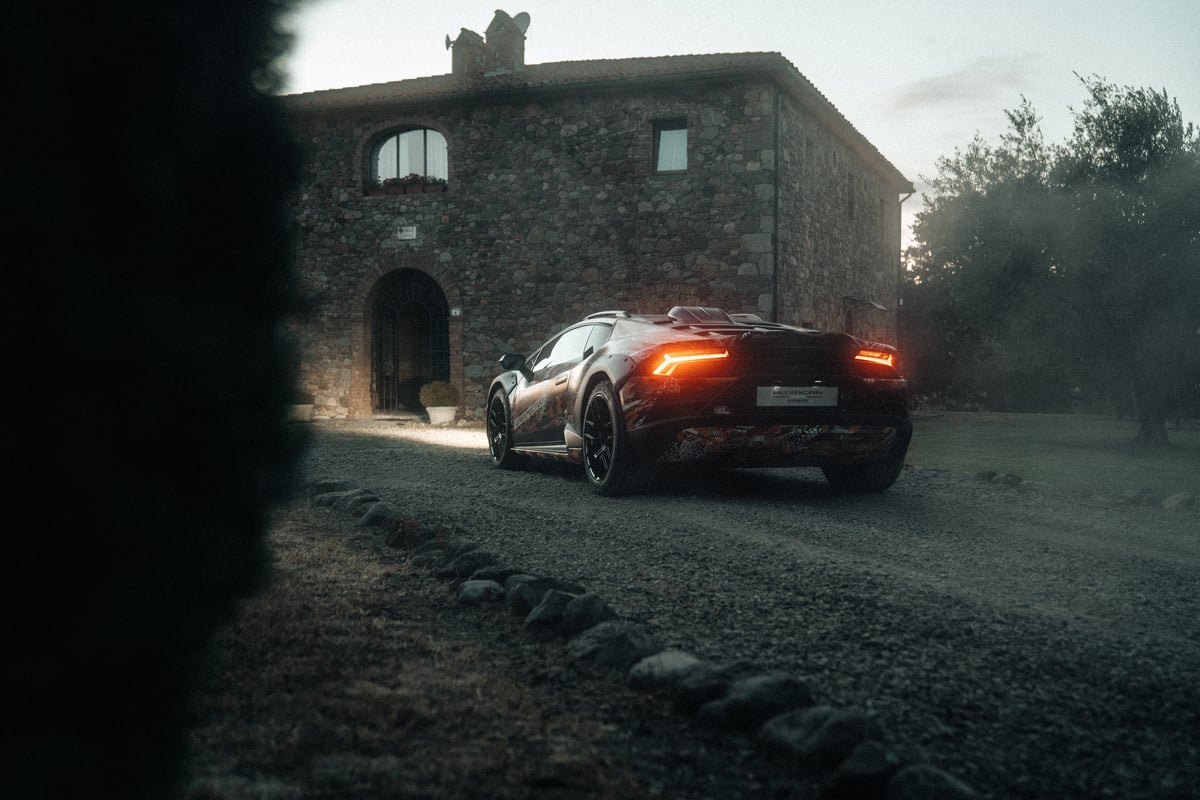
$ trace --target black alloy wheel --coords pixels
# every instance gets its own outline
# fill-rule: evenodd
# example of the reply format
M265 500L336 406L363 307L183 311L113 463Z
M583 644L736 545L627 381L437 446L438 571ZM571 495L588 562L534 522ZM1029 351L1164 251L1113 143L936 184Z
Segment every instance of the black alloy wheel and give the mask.
M495 389L489 401L486 419L486 433L493 466L504 469L515 469L522 466L523 458L512 449L512 436L511 417L509 401L503 389Z
M645 487L653 478L655 464L639 463L630 447L615 391L610 383L601 380L592 390L587 399L583 422L583 458L585 473L589 481L598 492L605 495L616 495L636 492Z
M903 467L904 456L902 452L899 457L891 455L884 459L853 465L822 468L827 480L834 489L841 492L861 494L882 493L893 485L900 475Z

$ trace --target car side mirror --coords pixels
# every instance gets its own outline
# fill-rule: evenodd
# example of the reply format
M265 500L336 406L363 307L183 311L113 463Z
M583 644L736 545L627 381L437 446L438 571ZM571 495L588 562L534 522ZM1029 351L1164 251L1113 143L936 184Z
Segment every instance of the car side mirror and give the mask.
M517 353L506 353L500 358L499 362L502 368L507 371L516 370L520 370L524 368L526 363L525 355Z

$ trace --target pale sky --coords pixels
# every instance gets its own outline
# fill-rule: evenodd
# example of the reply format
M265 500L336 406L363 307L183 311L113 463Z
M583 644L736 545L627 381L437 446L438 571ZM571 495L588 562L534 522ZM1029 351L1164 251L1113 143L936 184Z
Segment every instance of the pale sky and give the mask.
M1062 143L1071 132L1071 109L1081 107L1086 93L1075 74L1100 76L1117 85L1163 89L1178 101L1185 120L1200 124L1200 2L1193 0L745 0L731 3L708 0L520 0L507 7L497 0L441 0L433 4L394 0L308 0L289 25L297 37L286 66L288 93L356 86L450 73L451 54L444 45L465 27L482 35L499 7L511 15L529 13L525 63L668 55L776 51L790 60L919 190L903 207L905 229L920 206L921 178L936 176L936 160L966 147L977 133L993 144L1007 124L1004 112L1028 98L1041 117L1046 142Z

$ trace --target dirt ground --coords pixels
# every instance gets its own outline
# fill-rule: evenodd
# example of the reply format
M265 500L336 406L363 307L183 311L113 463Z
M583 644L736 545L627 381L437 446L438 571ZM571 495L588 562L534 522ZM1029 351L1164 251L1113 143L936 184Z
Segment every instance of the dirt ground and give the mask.
M578 476L490 469L477 430L356 423L321 426L305 466L311 480L334 478L371 489L391 507L427 525L445 525L522 569L578 582L636 621L711 662L738 660L804 677L824 704L865 710L880 722L901 760L943 768L986 798L1194 798L1197 784L1196 713L1195 515L1128 507L1049 492L1025 491L915 467L884 497L842 497L808 475L745 473L670 476L651 494L622 502L627 525L613 526L610 503L589 494ZM410 568L379 529L354 526L354 515L300 502L280 514L269 541L278 562L275 581L221 637L198 710L189 798L601 798L799 798L820 796L825 780L774 762L746 736L705 728L662 697L628 689L622 678L571 662L562 642L531 640L507 610L458 606L452 583Z
M448 582L407 566L400 552L387 548L379 531L355 527L351 516L301 502L280 514L269 539L277 562L270 588L247 603L237 622L220 634L196 713L186 800L275 800L279 798L565 798L755 798L815 796L819 781L771 762L741 735L704 729L671 707L669 698L627 688L622 677L569 661L561 642L532 640L522 632L520 621L503 609L459 606Z

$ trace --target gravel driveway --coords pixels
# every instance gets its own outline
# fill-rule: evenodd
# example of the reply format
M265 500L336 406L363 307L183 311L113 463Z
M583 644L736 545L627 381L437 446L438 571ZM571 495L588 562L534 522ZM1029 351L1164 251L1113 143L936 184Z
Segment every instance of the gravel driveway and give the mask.
M427 523L446 523L523 570L573 580L600 595L623 616L651 625L665 642L712 660L743 659L806 677L822 702L868 710L909 753L952 772L987 797L1196 797L1200 776L1200 515L1000 486L912 466L884 495L862 497L833 494L817 470L781 470L665 475L646 496L612 499L595 496L580 476L551 467L518 474L490 468L482 430L381 422L313 422L308 477L347 479L375 492L393 508Z

